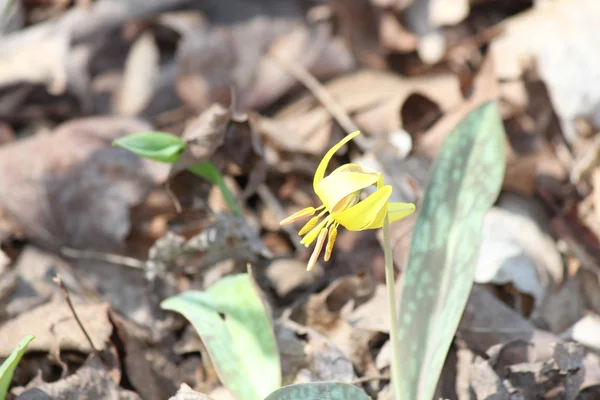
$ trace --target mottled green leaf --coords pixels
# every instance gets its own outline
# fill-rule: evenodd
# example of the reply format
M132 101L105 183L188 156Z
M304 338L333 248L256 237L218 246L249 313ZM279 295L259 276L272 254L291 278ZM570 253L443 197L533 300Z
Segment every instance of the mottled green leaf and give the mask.
M186 143L178 137L164 132L142 132L126 136L114 141L112 145L126 149L139 156L160 162L169 163L175 163L186 146Z
M234 395L239 400L261 400L281 386L281 372L279 355L271 324L265 308L255 288L250 275L241 274L223 278L204 292L189 291L165 300L161 304L162 308L180 313L190 321L200 336L208 351L221 381Z
M481 231L484 214L492 206L500 191L505 169L505 134L496 102L488 102L477 108L461 121L445 141L432 167L431 175L414 231L406 271L403 278L399 314L400 365L399 369L401 393L397 397L402 400L431 400L447 353L467 301L473 282L474 271L481 242Z
M372 400L365 393L357 387L348 383L336 382L315 382L311 383L304 383L285 386L270 394L265 400Z
M34 335L30 334L22 338L18 345L12 352L8 358L4 361L0 367L0 399L5 399L8 391L15 369L20 361L28 345L35 337Z

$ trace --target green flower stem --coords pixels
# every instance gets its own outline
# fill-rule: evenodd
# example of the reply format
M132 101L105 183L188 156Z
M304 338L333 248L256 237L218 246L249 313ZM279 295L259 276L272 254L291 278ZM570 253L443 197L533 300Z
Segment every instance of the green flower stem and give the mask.
M187 169L192 173L205 179L214 185L218 186L225 200L233 214L237 216L242 216L242 212L236 201L234 196L227 186L223 177L214 165L209 160L207 162L190 167Z
M393 391L393 398L399 400L401 393L401 378L399 374L400 359L398 331L398 323L397 306L395 292L394 266L393 262L390 230L389 215L386 214L383 225L383 240L385 263L385 273L387 290L388 304L391 324L390 329L390 336L392 352L391 363L391 380Z

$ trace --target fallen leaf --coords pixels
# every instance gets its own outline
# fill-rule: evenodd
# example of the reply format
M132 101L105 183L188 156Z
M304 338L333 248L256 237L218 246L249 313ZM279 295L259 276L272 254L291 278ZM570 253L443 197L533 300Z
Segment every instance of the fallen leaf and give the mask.
M169 400L213 400L209 396L195 391L191 389L188 385L184 383L180 387L177 391L176 395L169 398Z
M535 307L541 307L548 290L562 283L563 277L563 268L561 256L553 239L548 232L549 228L549 220L544 210L533 200L506 193L501 196L496 207L491 208L487 213L484 219L483 230L483 240L474 279L478 283L491 283L499 285L511 283L521 292L533 296L535 300Z
M490 350L496 344L507 344L495 359L495 370L500 371L504 366L524 362L548 361L552 355L550 347L552 343L560 341L558 337L548 332L536 329L533 325L514 310L510 308L481 285L475 284L458 328L458 337L465 341L470 349L476 353L483 354Z
M92 350L67 304L61 301L49 303L36 308L13 319L8 321L0 327L0 335L8 340L0 342L0 357L6 357L12 350L12 346L22 337L30 333L34 334L37 338L28 347L27 352L39 351L47 352L55 346L66 351L71 350L89 354ZM113 329L108 317L109 304L76 304L74 306L80 319L96 348L102 351L109 342Z
M387 63L384 57L385 53L379 41L378 28L379 23L378 12L370 0L353 0L349 1L335 0L330 3L332 10L337 17L342 36L349 44L357 58L362 64L371 68L380 69L386 67Z
M384 135L402 128L400 110L403 104L412 93L421 93L439 105L440 109L445 111L458 104L462 98L459 88L458 81L454 75L444 74L421 78L407 79L383 71L363 70L358 72L342 76L327 83L324 87L348 114L357 114L357 123L360 128L375 135ZM293 152L297 151L310 154L321 154L329 143L333 117L322 105L314 103L312 96L307 96L281 110L272 118L263 117L258 119L257 129L268 137L277 149Z
M282 299L294 291L315 283L317 277L314 272L306 272L306 263L300 260L284 258L280 258L272 261L267 268L265 273L274 289L276 294Z
M540 75L548 90L556 114L560 117L562 129L568 141L572 141L576 137L575 120L580 117L589 116L596 126L600 126L600 92L596 86L587 84L595 79L600 59L593 50L599 46L597 37L590 34L600 22L600 10L599 3L593 0L560 0L551 2L537 2L534 8L513 17L505 21L504 32L492 42L490 50L494 57L495 68L499 79L512 80L520 78L524 68L534 62Z
M588 347L596 350L600 350L600 342L598 334L600 331L600 316L592 313L588 313L571 326L559 336L565 340L572 340L582 344Z
M129 116L138 115L149 103L153 94L155 82L159 72L159 60L160 54L154 38L151 33L144 33L133 43L125 63L122 83L118 92L116 92L116 110L119 114Z
M130 229L129 212L131 207L140 203L155 186L166 177L168 166L140 158L121 149L111 147L112 141L127 133L150 130L148 124L136 119L112 117L95 117L68 122L58 127L52 135L38 135L0 147L0 205L21 224L27 237L50 246L84 247L108 251L120 248Z
M188 122L181 138L185 141L187 145L177 162L171 166L170 176L174 176L177 173L188 168L201 164L209 160L216 150L223 142L227 128L230 122L232 115L230 110L217 103L214 103L203 111L199 116Z
M84 397L88 399L135 400L141 400L141 398L134 392L121 388L114 380L111 376L109 371L102 361L97 357L92 357L74 374L55 382L50 383L42 382L38 384L32 383L25 388L13 389L13 393L17 394L16 400L69 400Z

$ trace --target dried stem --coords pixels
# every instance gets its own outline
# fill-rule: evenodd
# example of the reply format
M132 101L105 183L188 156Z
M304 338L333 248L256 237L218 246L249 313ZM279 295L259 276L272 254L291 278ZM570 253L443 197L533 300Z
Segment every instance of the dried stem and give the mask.
M80 250L67 247L62 247L61 252L64 256L75 259L82 259L104 261L112 264L125 266L137 269L145 269L145 263L137 259L120 255L89 250Z
M79 327L85 336L91 348L94 355L102 359L101 355L94 345L90 337L78 316L75 310L71 300L70 295L59 274L57 274L53 279L60 287L63 292L65 296L66 301Z
M388 375L378 375L374 376L367 376L356 379L350 382L350 383L354 385L373 381L390 380L392 376Z

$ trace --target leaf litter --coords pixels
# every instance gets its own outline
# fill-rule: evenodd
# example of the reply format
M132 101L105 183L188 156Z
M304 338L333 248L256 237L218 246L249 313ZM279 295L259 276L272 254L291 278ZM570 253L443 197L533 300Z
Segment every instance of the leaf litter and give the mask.
M211 4L198 1L98 0L93 2L18 2L0 22L0 272L0 360L7 357L26 333L35 335L15 371L8 398L74 398L82 394L91 399L230 399L232 395L220 381L208 353L187 321L160 308L162 300L189 290L204 291L227 275L243 273L248 263L273 317L284 384L332 380L357 384L375 398L389 397L389 333L380 232L340 232L335 254L308 274L303 268L310 254L278 220L315 203L310 179L323 152L356 126L366 139L346 147L331 163L357 162L382 171L394 190L392 200L422 203L431 165L443 141L460 119L486 100L497 99L507 135L507 167L500 200L487 212L474 286L442 371L438 394L442 398L595 398L600 392L600 250L598 117L593 33L600 11L594 1L403 1L365 0L317 2L228 0ZM181 137L187 144L184 157L172 166L143 159L111 145L115 139L141 131L164 131ZM235 196L243 215L232 217L219 189L185 169L211 160ZM392 225L394 256L400 277L405 269L416 215ZM53 277L60 273L73 299L75 312L102 357L95 356Z

